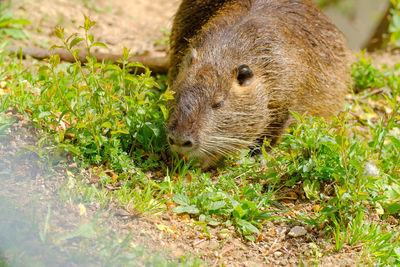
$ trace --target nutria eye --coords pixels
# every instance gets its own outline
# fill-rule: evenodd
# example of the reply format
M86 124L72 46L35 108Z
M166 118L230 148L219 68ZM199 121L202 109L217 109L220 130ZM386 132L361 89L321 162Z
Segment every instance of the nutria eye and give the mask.
M218 102L212 105L213 110L214 109L218 109L222 107L223 103L223 101L219 101L221 102Z
M249 66L245 64L243 64L239 66L237 70L237 78L239 85L243 86L247 86L250 85L253 79L252 79L254 75L253 72Z

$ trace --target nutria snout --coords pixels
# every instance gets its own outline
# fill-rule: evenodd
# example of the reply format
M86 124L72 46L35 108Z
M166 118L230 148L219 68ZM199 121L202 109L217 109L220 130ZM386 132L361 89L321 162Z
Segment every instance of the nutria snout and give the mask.
M172 150L200 160L204 169L213 165L223 156L237 153L244 149L257 145L258 141L267 138L274 144L292 121L290 111L317 116L326 116L331 115L341 108L349 83L348 63L349 59L349 52L344 43L342 34L310 0L205 0L201 1L183 0L175 17L171 35L171 67L169 73L169 85L176 94L169 122L167 139Z

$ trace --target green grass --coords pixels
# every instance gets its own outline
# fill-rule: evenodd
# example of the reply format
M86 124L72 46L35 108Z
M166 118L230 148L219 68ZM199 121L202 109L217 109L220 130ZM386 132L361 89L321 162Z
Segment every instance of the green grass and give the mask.
M164 103L172 97L166 87L155 78L151 76L148 70L140 75L130 74L128 71L142 66L138 63L126 63L130 52L125 49L119 66L110 64L96 62L94 57L88 56L89 63L82 66L78 59L75 64L61 64L58 55L50 57L48 65L42 65L37 73L23 73L22 66L16 62L15 58L10 62L13 66L2 72L7 90L14 92L12 103L6 98L0 102L0 109L5 110L10 104L14 106L23 114L29 117L35 125L54 135L59 146L73 153L75 159L85 158L88 163L103 164L119 171L126 171L132 159L141 167L152 167L159 159L159 152L165 148L163 123L168 113ZM93 46L104 46L104 44L92 41L94 37L86 33L95 23L86 18L84 28L86 32L84 39L73 35L65 37L62 28L56 28L56 34L64 44L58 47L66 48L76 58L78 51L73 47L80 42L86 42L89 51ZM19 72L18 81L7 79L7 75L14 72ZM2 55L1 64L7 64L10 59Z
M397 48L400 46L400 1L398 0L390 0L394 8L393 7L390 11L391 18L388 30L388 36L383 36L387 38L387 42L390 47Z
M23 30L23 26L26 25L30 23L28 20L24 19L19 19L13 18L12 14L7 12L7 11L9 7L8 5L3 5L1 6L0 7L0 39L8 38L17 39L24 39L28 37L26 32Z
M390 215L398 218L400 210L400 114L399 64L392 68L384 66L376 67L362 52L351 68L356 92L343 113L331 119L307 118L293 114L299 123L287 132L278 146L253 160L246 156L238 166L229 160L217 174L204 172L181 159L166 152L164 126L168 114L167 101L173 97L165 85L165 76L153 77L148 70L141 74L136 74L139 63L128 63L129 51L124 49L122 59L115 65L108 62L98 62L90 55L86 64L77 61L71 64L61 63L56 55L46 63L37 63L37 70L24 67L19 59L4 52L0 52L0 111L15 109L43 131L49 134L46 153L39 149L37 153L48 158L57 153L65 153L69 159L80 163L80 167L69 174L65 186L60 189L61 200L75 202L100 202L104 206L113 201L135 213L163 213L171 201L175 204L174 213L188 214L205 229L217 226L223 229L233 226L236 232L246 240L254 241L268 220L287 220L282 212L290 210L282 201L282 188L301 184L305 198L321 206L313 213L300 215L293 220L316 227L320 231L326 231L338 253L346 246L362 245L364 254L364 264L391 265L399 263L398 227L392 231L385 230L385 221ZM65 36L62 28L56 28L56 34L65 49L77 58L79 52L74 46L84 41L89 52L93 46L105 46L88 33L94 22L85 17L84 36ZM86 168L92 168L90 174L97 182L93 184L88 183L85 175L79 174ZM371 219L377 214L381 217L379 221Z

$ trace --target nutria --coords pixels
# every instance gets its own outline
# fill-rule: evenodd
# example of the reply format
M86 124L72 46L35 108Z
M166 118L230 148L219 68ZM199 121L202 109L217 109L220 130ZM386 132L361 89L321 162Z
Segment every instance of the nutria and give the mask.
M348 64L350 54L344 43L343 35L329 20L311 0L183 0L175 16L171 33L169 85L176 94L168 126L168 141L172 150L200 160L204 169L214 165L222 157L256 145L266 137L273 144L277 142L287 126L293 122L290 111L315 116L330 116L341 108L348 88L349 81Z

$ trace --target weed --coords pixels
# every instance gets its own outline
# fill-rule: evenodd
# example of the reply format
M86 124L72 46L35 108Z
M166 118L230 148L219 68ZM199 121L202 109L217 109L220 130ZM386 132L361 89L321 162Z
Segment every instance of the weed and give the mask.
M24 19L17 19L13 18L12 14L5 12L9 8L9 4L4 6L0 6L0 40L1 40L7 37L9 38L16 39L23 39L27 38L27 34L22 28L23 26L28 24L30 23L28 20Z
M191 167L195 166L196 162L194 159L187 160L185 157L181 157L176 153L172 153L170 165L171 171L169 171L168 167L166 170L167 173L176 174L180 177L184 177L187 175L188 171Z
M15 119L13 117L9 117L3 116L0 115L0 139L5 138L8 136L7 131L12 124L14 123Z
M49 66L42 66L34 83L40 87L40 94L36 99L24 98L25 90L19 86L14 90L21 92L15 98L22 106L29 106L28 115L35 124L54 134L58 143L65 149L69 150L77 158L84 158L93 163L110 165L113 169L120 170L128 169L130 157L139 165L149 163L145 160L158 161L158 153L164 148L164 141L163 123L168 114L165 104L171 97L169 91L161 92L161 87L148 71L140 75L130 74L127 70L143 66L138 63L128 63L129 50L124 49L123 58L119 62L121 66L97 62L95 58L89 55L92 47L106 45L94 41L94 37L88 33L95 23L85 16L85 22L82 27L85 31L84 37L78 37L75 33L66 37L63 28L55 28L57 37L64 43L60 46L55 46L51 48L63 48L69 51L75 59L75 63L68 65L61 65L59 57L55 55L49 59ZM79 50L74 47L81 42L85 42L89 54L87 63L82 65L78 58Z
M393 47L399 47L400 45L400 1L398 0L391 0L393 7L390 11L391 18L388 30L388 35L389 33L388 39L389 45Z
M179 214L184 213L194 215L199 221L211 226L223 225L227 227L234 225L241 234L247 239L251 241L255 240L254 234L259 234L258 228L267 221L276 218L272 215L274 211L264 209L270 206L273 195L273 191L262 194L262 186L254 186L250 184L246 186L240 187L235 190L228 190L225 185L225 191L221 190L223 187L207 182L209 185L205 185L204 181L197 181L196 179L204 179L204 175L200 176L192 175L193 179L191 183L183 188L181 192L174 195L173 201L179 205L173 211ZM233 191L233 196L227 193Z
M347 14L351 14L352 10L353 12L356 7L355 2L354 0L316 0L318 1L314 1L322 8L330 7L332 6L344 13Z
M48 209L46 217L43 228L41 229L39 233L40 239L43 243L45 243L47 239L47 236L49 228L49 224L51 216L51 207L49 203L48 208Z
M133 213L150 214L148 213L154 214L159 213L165 210L164 205L165 200L162 200L163 192L157 194L157 186L151 181L149 181L148 184L141 188L138 186L132 189L131 184L123 184L121 190L115 191L114 196L119 200L122 205L126 205L128 210Z
M164 45L168 45L169 43L170 35L170 31L169 29L165 27L161 27L160 30L162 34L162 38L161 36L154 44L154 46Z
M113 6L112 2L105 8L101 8L97 3L96 5L96 1L92 0L80 0L84 5L86 8L93 11L101 14L104 13L111 13L113 10Z

